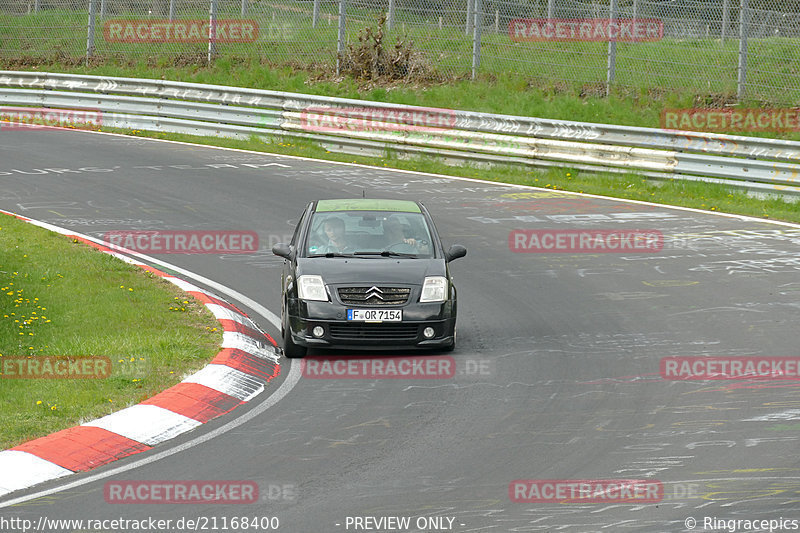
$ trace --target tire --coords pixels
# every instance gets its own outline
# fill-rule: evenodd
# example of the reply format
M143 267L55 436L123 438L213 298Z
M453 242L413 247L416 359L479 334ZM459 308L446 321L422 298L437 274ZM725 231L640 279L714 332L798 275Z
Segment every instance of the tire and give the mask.
M456 345L457 331L454 327L454 331L453 340L451 344L447 346L446 346L441 350L447 353L454 351Z
M284 328L282 332L283 344L283 353L288 358L303 358L307 353L307 347L297 345L293 340L291 334Z

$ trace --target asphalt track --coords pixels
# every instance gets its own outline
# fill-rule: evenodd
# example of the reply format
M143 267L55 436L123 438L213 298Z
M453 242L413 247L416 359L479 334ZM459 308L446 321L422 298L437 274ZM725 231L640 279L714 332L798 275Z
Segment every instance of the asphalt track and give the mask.
M260 399L156 449L91 471L8 495L2 502L73 483L70 488L0 509L0 518L144 519L213 518L278 516L282 532L384 531L727 531L704 527L704 520L794 519L800 528L800 391L795 380L678 381L661 379L659 361L670 356L800 357L797 329L800 311L800 229L740 218L486 183L74 131L4 131L0 136L0 208L98 237L111 230L256 230L262 250L248 255L163 255L157 257L238 291L278 314L280 260L269 252L272 242L286 240L306 202L321 197L392 197L425 200L446 243L463 243L470 253L451 265L459 291L459 346L454 353L457 375L449 379L298 379L295 364L284 359L282 375ZM108 504L102 491L106 482L124 480L253 480L260 486L261 502L247 505ZM643 229L664 232L665 246L659 253L552 254L512 253L508 244L509 231L521 229ZM663 483L661 502L519 503L509 497L509 483L519 479L648 479ZM347 517L410 517L410 528L354 529ZM218 431L213 437L155 461L146 458ZM442 528L416 528L418 517L447 517ZM267 318L243 304L253 319L277 338L279 334ZM96 476L142 460L141 466L100 478ZM270 403L269 394L282 386L286 395ZM698 520L695 529L685 527L688 517ZM244 416L239 426L219 429Z

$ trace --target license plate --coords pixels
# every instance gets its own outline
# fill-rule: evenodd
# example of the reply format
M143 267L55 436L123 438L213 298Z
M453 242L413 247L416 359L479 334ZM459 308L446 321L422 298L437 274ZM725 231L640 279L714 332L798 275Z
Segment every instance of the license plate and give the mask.
M350 321L377 322L397 322L402 321L402 310L396 309L347 309L347 320Z

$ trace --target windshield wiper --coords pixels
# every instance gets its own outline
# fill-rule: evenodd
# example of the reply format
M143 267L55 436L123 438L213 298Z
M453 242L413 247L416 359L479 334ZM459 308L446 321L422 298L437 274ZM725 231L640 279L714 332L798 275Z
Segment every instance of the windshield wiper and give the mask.
M310 258L327 257L325 258L342 257L352 258L356 255L349 253L328 252L323 254L314 254L306 256Z
M417 254L406 253L384 250L379 252L373 251L355 252L355 254L360 255L371 255L376 256L378 255L388 257L405 257L416 258Z

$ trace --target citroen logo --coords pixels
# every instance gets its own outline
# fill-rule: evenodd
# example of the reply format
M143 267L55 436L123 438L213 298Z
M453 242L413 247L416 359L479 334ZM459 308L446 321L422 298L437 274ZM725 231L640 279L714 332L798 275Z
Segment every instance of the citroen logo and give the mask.
M379 299L382 300L384 299L382 293L381 289L375 286L373 286L367 290L365 297L365 300L368 300L374 297Z

